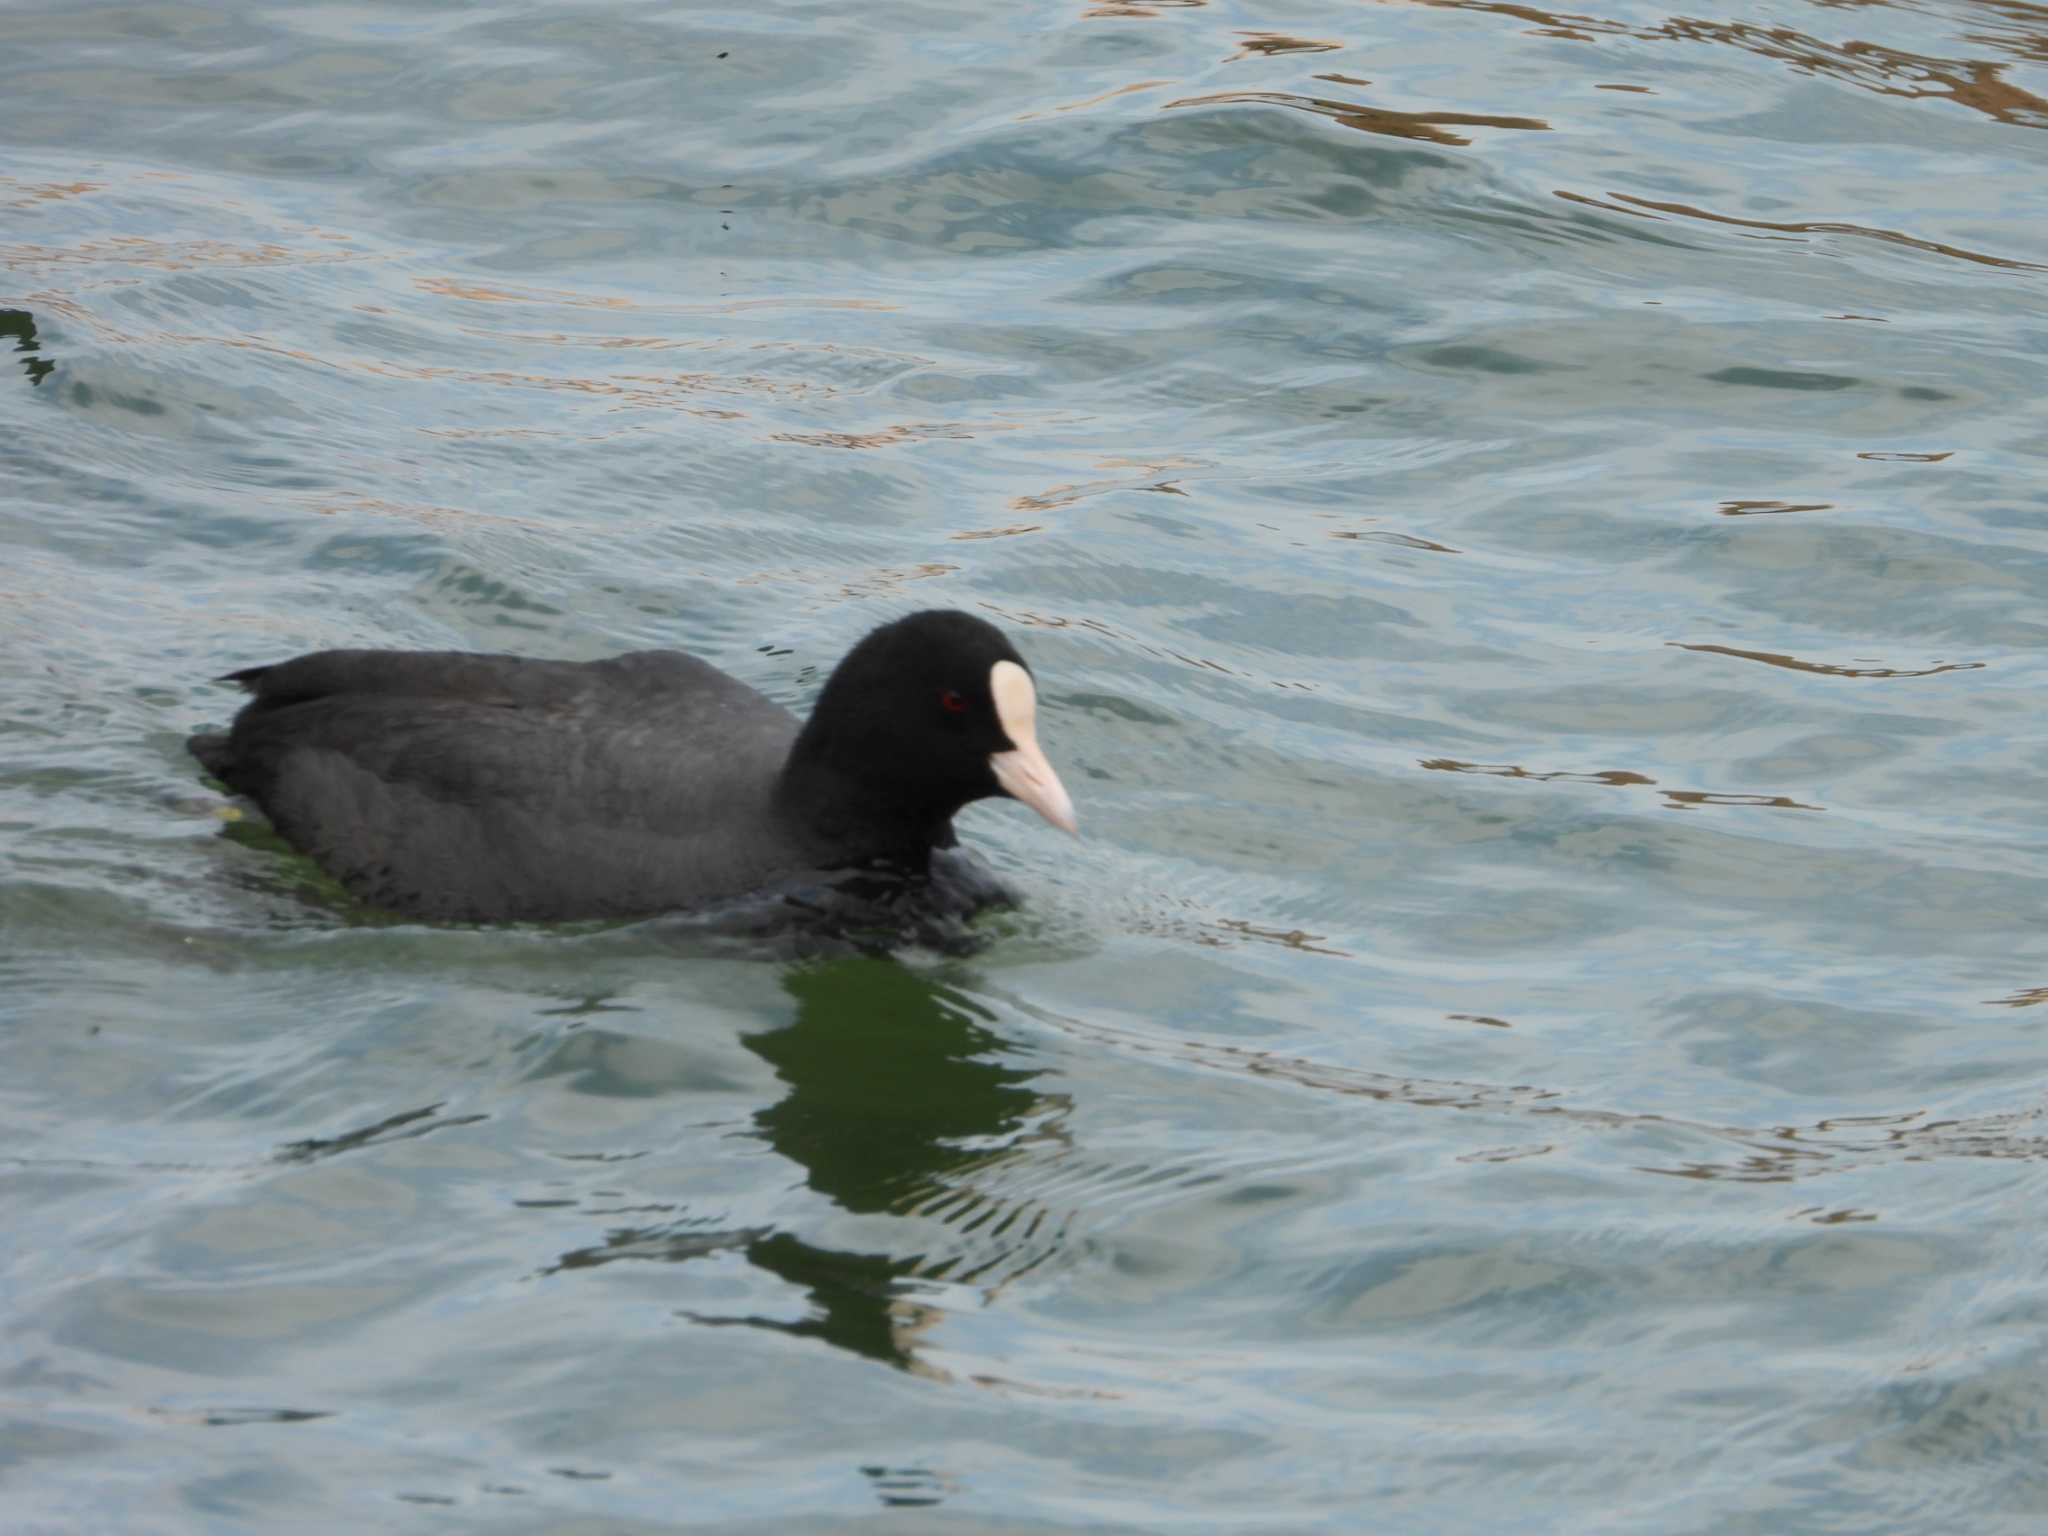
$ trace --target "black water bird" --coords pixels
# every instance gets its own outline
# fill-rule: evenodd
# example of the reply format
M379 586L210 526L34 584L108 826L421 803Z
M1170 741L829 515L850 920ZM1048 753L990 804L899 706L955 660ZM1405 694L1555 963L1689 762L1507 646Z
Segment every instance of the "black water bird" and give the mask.
M1009 795L1069 833L1077 830L1071 800L1036 740L1036 690L1027 665L997 628L964 612L929 609L881 626L859 641L833 672L806 722L703 660L675 651L643 651L587 664L469 653L333 650L227 674L252 696L226 733L193 735L188 746L212 776L260 805L278 832L368 904L414 918L464 922L555 921L694 911L768 891L798 892L801 903L846 873L923 883L960 868L951 818L972 800ZM969 906L1002 889L984 878Z

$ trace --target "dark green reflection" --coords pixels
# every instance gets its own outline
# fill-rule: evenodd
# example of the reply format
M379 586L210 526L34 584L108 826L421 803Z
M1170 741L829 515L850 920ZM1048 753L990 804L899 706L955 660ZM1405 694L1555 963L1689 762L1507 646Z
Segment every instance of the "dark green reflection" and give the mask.
M754 1315L688 1314L701 1324L753 1326L813 1338L901 1368L913 1365L916 1334L931 1315L903 1294L906 1278L947 1274L962 1260L962 1233L945 1222L986 1216L989 1204L970 1188L975 1170L1004 1155L1048 1100L1030 1087L1037 1073L998 1064L1006 1044L971 1001L885 957L851 957L793 970L784 980L798 1007L792 1023L746 1037L746 1044L774 1068L788 1092L753 1117L758 1134L805 1173L807 1186L849 1214L902 1216L902 1246L883 1252L828 1247L787 1228L723 1228L692 1218L656 1226L614 1228L601 1244L563 1254L550 1273L632 1259L680 1262L733 1250L806 1294L809 1313L796 1323ZM984 1238L971 1269L980 1274L1001 1261L1001 1239ZM573 1060L603 1056L599 1032L587 1032ZM955 1194L943 1216L918 1212L932 1200ZM936 1259L926 1250L935 1241L952 1251Z
M798 1004L797 1018L784 1028L746 1037L746 1043L790 1085L789 1095L754 1117L760 1132L779 1151L808 1170L808 1185L853 1213L893 1210L897 1198L933 1184L937 1176L970 1166L986 1157L986 1149L964 1150L957 1142L1011 1132L1038 1101L1027 1085L1036 1074L987 1060L1007 1044L982 1021L981 1011L958 994L885 958L855 958L792 973L784 983Z
M745 1041L790 1086L787 1096L754 1116L759 1132L784 1156L806 1169L808 1186L854 1214L898 1212L945 1180L990 1158L992 1141L1014 1136L1041 1099L1028 1087L1036 1073L998 1065L992 1058L1005 1044L960 995L885 958L859 958L792 972L785 984L799 1005L793 1023ZM919 1270L922 1254L859 1253L820 1247L791 1232L776 1232L748 1244L748 1259L807 1292L816 1311L799 1324L746 1320L828 1342L901 1367L911 1364L914 1322L895 1301L896 1283Z
M36 356L38 349L38 335L32 315L27 310L0 309L0 337L13 338L16 351L29 355L22 361L32 384L38 384L56 368L54 363Z

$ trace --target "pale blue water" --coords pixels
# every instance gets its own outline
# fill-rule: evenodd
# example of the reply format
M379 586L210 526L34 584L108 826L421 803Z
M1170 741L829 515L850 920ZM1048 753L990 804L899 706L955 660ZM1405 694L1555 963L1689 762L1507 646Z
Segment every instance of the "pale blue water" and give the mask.
M0 10L0 1212L0 1505L8 1531L2038 1532L2046 1511L2048 730L2048 8L2028 3L1617 5L1591 15L1478 3L864 5L27 3ZM383 926L341 907L204 785L181 740L234 707L215 673L327 645L467 646L576 657L681 645L796 705L867 626L920 605L963 606L1008 626L1043 680L1043 736L1080 803L1084 842L992 805L962 830L1029 898L974 958L789 964L693 951L656 923L579 934Z

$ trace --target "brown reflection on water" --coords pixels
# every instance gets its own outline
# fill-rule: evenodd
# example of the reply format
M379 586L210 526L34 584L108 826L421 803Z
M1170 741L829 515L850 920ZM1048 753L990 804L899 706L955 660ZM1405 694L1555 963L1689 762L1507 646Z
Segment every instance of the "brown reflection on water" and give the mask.
M1676 17L1647 28L1583 14L1559 13L1507 0L1414 0L1430 7L1491 13L1532 23L1535 35L1581 41L1618 36L1639 42L1715 43L1782 63L1796 72L1831 79L1882 95L1914 100L1947 100L2003 123L2036 128L2048 127L2048 101L2002 78L2006 63L1981 59L1953 59L1915 53L1860 40L1832 44L1788 27ZM2013 0L1991 0L1985 8L2015 23L2016 36L1987 32L1964 34L1961 40L1986 46L2019 61L2039 64L2048 53L2048 11Z
M2019 0L1976 0L1977 9L1988 12L2010 25L2011 32L1979 32L1962 34L1964 40L2007 51L2018 57L2037 63L2048 63L2048 7Z
M1638 786L1655 787L1654 778L1629 770L1533 772L1517 765L1480 764L1439 757L1419 762L1423 769L1527 780L1533 782L1564 782L1594 784L1623 788ZM1826 808L1796 801L1787 796L1664 789L1659 791L1673 809L1686 810L1712 805L1820 811Z
M1873 451L1860 452L1856 455L1858 459L1876 462L1894 462L1939 463L1953 456L1953 450L1937 452Z
M1392 531L1334 531L1328 536L1338 540L1384 542L1428 551L1455 554L1462 554L1461 550L1416 536Z
M1275 32L1255 31L1239 31L1238 36L1245 40L1237 52L1226 57L1222 62L1234 62L1254 57L1269 57L1298 52L1314 53L1340 50L1344 46L1341 42L1298 38Z
M546 333L509 331L489 327L466 326L459 328L462 334L516 342L523 345L588 347L593 349L630 351L649 350L703 349L709 344L699 339L657 336L637 336L577 335L559 331Z
M1240 919L1222 919L1214 922L1211 926L1246 939L1272 944L1297 951L1350 959L1351 952L1329 947L1322 942L1327 936L1298 929L1285 930L1265 927Z
M1241 91L1210 94L1167 102L1161 110L1228 105L1264 105L1285 107L1331 118L1339 124L1359 131L1450 146L1468 146L1470 139L1449 130L1459 127L1485 127L1514 130L1549 131L1548 122L1530 118L1447 112L1401 112L1341 101L1280 92Z
M1983 1000L1991 1005L2019 1008L2048 1004L2048 986L2034 988L2018 991L2007 997Z
M958 422L935 423L904 423L865 433L835 432L785 432L769 434L768 440L799 445L854 450L867 450L938 439L970 442L980 434L1018 430L1017 424L997 422L964 423Z
M1026 535L1043 531L1044 524L1019 524L986 529L955 533L948 536L951 541L973 541Z
M9 270L102 265L134 266L159 271L184 271L203 268L330 264L373 259L360 252L305 249L269 242L246 245L211 240L161 241L141 236L111 236L62 247L22 244L0 245L0 264Z
M1906 678L1930 676L1948 672L1983 669L1985 663L1942 663L1920 669L1903 669L1880 666L1845 666L1805 661L1785 654L1748 650L1715 644L1667 642L1671 647L1695 652L1728 656L1810 674L1858 678Z
M526 304L552 304L622 310L638 307L625 298L585 295L566 290L516 290L491 287L480 283L449 277L425 277L413 279L415 288L423 293L475 302Z
M0 206L28 208L41 203L61 201L86 195L104 189L105 183L86 181L63 183L29 183L10 176L0 175Z
M1719 503L1718 510L1722 516L1739 516L1766 515L1831 510L1834 504L1798 504L1773 500L1730 500Z
M1192 471L1206 467L1205 461L1177 455L1149 458L1112 455L1096 461L1094 467L1099 470L1108 471L1123 469L1134 470L1144 477L1158 476L1170 471Z
M1149 480L1139 477L1054 486L1040 493L1015 496L1009 504L1011 510L1023 512L1044 512L1071 505L1081 500L1113 491L1140 491L1186 497L1189 493L1170 480Z
M1593 772L1554 771L1533 772L1517 765L1488 765L1441 758L1421 761L1420 766L1428 770L1453 772L1521 779L1539 782L1569 782L1602 784L1613 787L1636 785L1654 785L1655 780L1645 775L1627 770L1609 770Z
M1205 467L1198 461L1176 455L1147 459L1115 455L1096 461L1093 467L1102 471L1132 471L1136 473L1095 481L1056 485L1036 494L1021 494L1010 499L1009 510L1024 513L1042 513L1065 507L1087 498L1118 491L1141 491L1178 496L1188 496L1171 472L1187 472Z
M1083 19L1152 19L1164 10L1186 10L1203 8L1208 0L1097 0L1083 14Z
M1820 811L1823 807L1794 801L1785 795L1773 796L1676 790L1660 791L1678 809L1689 809L1705 805L1730 805Z
M1655 220L1662 215L1691 218L1746 229L1770 232L1772 238L1817 234L1845 235L1871 239L2004 270L2027 271L2048 271L2048 266L1986 254L1888 229L1831 221L1767 221L1722 214L1683 203L1656 201L1622 193L1611 194L1612 202L1562 189L1553 194L1561 199L1584 206Z
M1749 1131L1733 1128L1714 1128L1717 1133L1746 1146L1746 1154L1729 1161L1692 1161L1673 1166L1639 1166L1638 1171L1674 1177L1749 1183L1786 1183L1824 1173L1841 1172L1891 1158L1919 1161L1940 1155L2035 1161L2048 1159L2048 1141L2036 1131L2044 1111L2033 1109L1963 1119L1928 1121L1919 1110L1894 1115L1828 1117L1809 1126L1785 1126Z
M1123 96L1163 87L1175 83L1169 79L1154 79L1130 83L1079 101L1054 106L1043 112L1030 112L1018 115L1014 120L1020 122L1039 120L1047 116L1082 111Z

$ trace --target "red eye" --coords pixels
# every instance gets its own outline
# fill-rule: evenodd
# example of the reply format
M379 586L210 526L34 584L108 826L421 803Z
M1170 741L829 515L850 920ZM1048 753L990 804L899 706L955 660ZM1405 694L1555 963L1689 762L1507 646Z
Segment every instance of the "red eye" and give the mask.
M967 701L960 692L950 689L942 689L939 694L940 705L947 712L957 714L964 713L967 708Z

